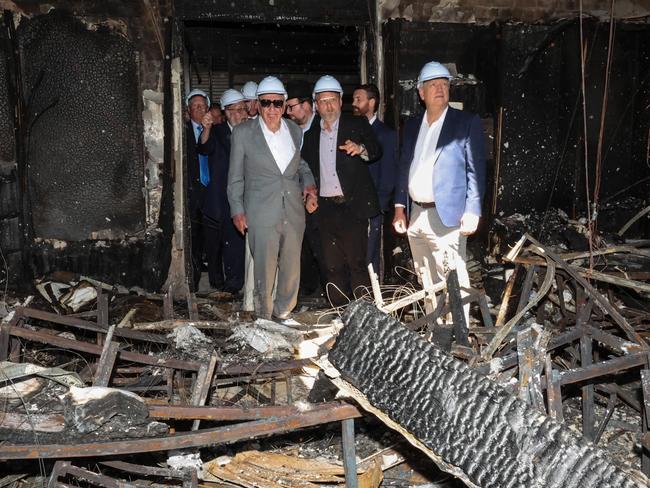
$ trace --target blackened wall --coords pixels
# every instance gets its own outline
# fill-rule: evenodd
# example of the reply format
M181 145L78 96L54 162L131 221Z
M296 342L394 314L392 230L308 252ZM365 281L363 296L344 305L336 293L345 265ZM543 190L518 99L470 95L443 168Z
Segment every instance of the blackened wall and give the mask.
M585 137L581 83L579 24L573 20L559 24L542 26L505 25L501 30L499 80L500 102L504 110L497 213L527 212L552 207L562 208L571 215L585 215L587 196L593 201L608 45L608 23L586 22L584 33L587 52L585 75L587 146L585 155ZM647 110L649 97L647 49L650 29L640 29L619 24L616 29L605 123L602 140L601 201L617 194L634 183L650 176L646 155L648 136ZM645 198L649 187L647 183L631 187L627 194Z
M132 234L144 228L142 128L138 77L133 46L126 38L106 29L91 30L67 13L56 10L50 14L22 20L18 32L21 56L24 68L23 79L29 126L28 167L28 181L34 233L35 237L82 240L109 229L113 235Z
M4 24L0 30L0 255L0 289L5 287L7 282L14 283L18 281L23 274L22 244L23 240L20 213L19 189L16 160L16 148L14 130L14 104L11 96L13 73L11 59L11 49L7 27Z
M593 202L595 173L606 65L609 24L592 20L585 22L584 35L587 48L586 81L587 131L587 156L585 161L581 84L579 26L577 18L543 25L507 24L484 26L479 25L411 22L400 20L388 20L384 25L386 122L398 127L405 118L424 111L415 86L419 71L425 62L433 60L454 64L465 78L452 84L451 99L463 102L466 109L479 113L485 120L487 129L490 118L497 134L499 111L503 111L500 153L497 162L497 147L488 167L488 184L484 213L490 214L496 189L496 215L542 211L550 207L561 208L571 215L586 215L587 187ZM624 196L646 198L650 191L650 170L647 153L650 121L650 27L641 25L617 23L604 136L600 196L603 203ZM474 74L479 83L468 82L467 74Z

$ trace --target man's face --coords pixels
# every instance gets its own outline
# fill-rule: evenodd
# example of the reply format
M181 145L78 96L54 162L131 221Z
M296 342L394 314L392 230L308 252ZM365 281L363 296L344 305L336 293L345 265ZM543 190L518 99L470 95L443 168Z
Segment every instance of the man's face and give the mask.
M217 125L223 122L223 114L220 108L216 106L214 106L209 109L209 111L213 118L214 124Z
M245 102L249 117L253 117L258 114L259 109L258 106L258 101L256 100L246 100Z
M353 99L352 106L354 115L358 115L365 116L371 118L374 114L374 99L372 100L369 99L365 90L361 89L358 89L353 92Z
M439 78L426 81L419 89L420 96L428 110L440 110L446 108L449 102L449 86L450 88L449 80L445 78Z
M285 109L285 103L284 96L279 94L266 94L260 95L259 102L259 111L260 115L268 127L277 127L279 124ZM276 105L280 105L277 108ZM268 106L264 106L268 104Z
M299 98L292 98L287 100L286 109L286 113L289 118L297 123L297 124L302 125L307 124L312 116L313 110L310 104L305 101L301 102Z
M247 109L244 100L227 106L225 108L226 119L233 128L242 122L248 119Z
M322 92L316 95L316 102L318 113L324 121L333 122L339 118L342 106L342 101L339 93L335 92Z
M204 97L200 95L195 95L189 100L188 107L189 116L195 123L200 124L208 109L207 103Z

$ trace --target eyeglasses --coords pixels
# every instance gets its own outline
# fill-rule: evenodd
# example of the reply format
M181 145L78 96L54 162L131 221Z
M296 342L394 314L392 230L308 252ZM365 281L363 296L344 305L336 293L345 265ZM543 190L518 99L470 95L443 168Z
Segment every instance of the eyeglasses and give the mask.
M229 112L241 113L246 112L247 112L247 109L245 108L226 108L225 110Z
M337 97L330 97L326 98L321 98L316 101L320 105L335 105L340 99Z
M294 104L290 105L287 105L287 109L286 107L287 112L289 112L293 110L293 108L306 102L308 100L306 99L299 99L299 101Z
M268 108L272 105L276 108L282 108L284 104L284 100L277 100L263 99L259 99L259 101L260 105L264 108Z

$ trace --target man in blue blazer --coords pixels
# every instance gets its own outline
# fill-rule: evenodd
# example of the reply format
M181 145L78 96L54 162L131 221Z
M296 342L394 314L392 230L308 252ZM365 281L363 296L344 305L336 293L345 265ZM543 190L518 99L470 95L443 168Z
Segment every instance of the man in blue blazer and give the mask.
M424 65L418 79L419 94L426 107L424 115L409 119L404 126L403 141L395 203L394 229L399 233L407 232L415 267L422 266L424 258L428 260L434 282L443 280L450 269L456 269L461 287L470 287L469 279L465 263L467 237L476 231L481 213L481 205L485 190L486 167L483 130L478 116L449 107L449 89L452 76L442 64L433 61ZM412 203L408 228L406 209L409 199ZM465 317L469 319L469 307L465 306Z
M363 116L367 118L376 137L382 149L382 157L368 165L377 193L382 213L369 219L368 248L366 262L372 264L374 272L381 277L380 262L382 235L383 213L388 211L395 184L395 179L397 168L397 142L396 131L390 128L377 118L376 113L380 103L380 95L378 87L373 84L363 84L354 89L352 106L354 114Z

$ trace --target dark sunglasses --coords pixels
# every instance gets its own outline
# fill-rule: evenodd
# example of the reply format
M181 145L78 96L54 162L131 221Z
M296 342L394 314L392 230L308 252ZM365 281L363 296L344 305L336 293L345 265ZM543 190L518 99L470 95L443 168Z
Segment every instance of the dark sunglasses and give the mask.
M259 102L262 107L267 108L271 106L272 105L276 108L282 108L285 101L281 100L260 99L259 98Z

